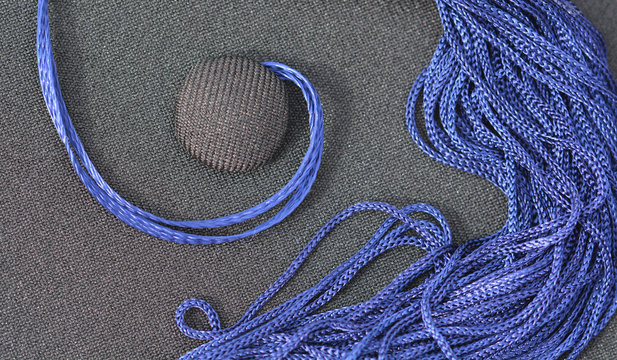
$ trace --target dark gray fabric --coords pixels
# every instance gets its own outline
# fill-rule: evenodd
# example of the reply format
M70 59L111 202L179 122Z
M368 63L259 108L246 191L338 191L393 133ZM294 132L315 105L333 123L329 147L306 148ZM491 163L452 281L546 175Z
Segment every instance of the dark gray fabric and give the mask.
M285 83L272 72L258 62L242 57L205 57L191 70L178 94L175 116L175 127L176 137L190 154L215 169L229 171L245 171L252 170L266 163L281 145L287 128L289 106Z
M128 200L165 217L197 219L223 215L255 205L284 185L299 164L308 143L306 110L300 94L290 89L290 125L284 144L270 163L252 172L230 174L210 169L188 155L174 138L173 121L175 98L189 69L202 57L228 55L283 62L302 71L315 85L324 103L325 145L323 164L312 192L298 210L282 223L252 239L214 246L187 246L164 242L134 230L107 213L87 192L74 173L45 108L38 84L35 51L36 4L34 0L2 1L0 81L1 134L0 241L2 291L0 295L0 358L92 358L119 359L174 358L202 343L185 338L176 330L173 318L177 305L188 297L200 297L212 303L226 327L234 323L248 306L280 273L325 221L356 201L379 200L401 206L424 201L442 210L452 225L456 242L492 233L505 222L506 201L503 195L485 180L435 163L409 140L403 119L406 97L413 80L430 59L442 29L432 0L350 1L167 1L129 2L116 0L79 2L75 0L51 1L52 35L64 96L76 127L92 159L107 181ZM279 303L311 285L360 247L384 217L366 213L337 228L274 302ZM368 298L420 255L419 251L399 250L382 256L347 287L331 306L339 306ZM607 37L612 69L617 71L617 4L612 0L579 1L583 10ZM601 360L617 358L616 321L612 321L581 359ZM189 318L196 326L203 326L203 319L194 314Z

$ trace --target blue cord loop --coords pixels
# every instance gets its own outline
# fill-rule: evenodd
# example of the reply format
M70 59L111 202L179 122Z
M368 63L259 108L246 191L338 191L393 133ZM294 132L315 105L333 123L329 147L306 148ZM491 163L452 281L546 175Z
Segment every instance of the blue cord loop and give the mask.
M220 331L221 327L218 315L211 305L204 301L199 299L188 299L181 304L177 309L175 318L177 325L181 332L181 333L190 338L208 341L214 339L215 335ZM196 330L188 326L185 321L185 313L192 308L200 309L207 317L212 330Z
M48 109L58 133L66 148L75 171L90 193L110 212L126 223L146 233L162 239L179 243L196 244L213 244L231 241L251 236L271 227L280 222L296 209L308 194L314 182L320 165L323 147L323 113L320 99L313 85L299 72L285 65L274 62L264 62L263 65L272 71L281 79L293 82L300 88L307 103L310 129L310 143L300 166L289 182L281 189L263 202L253 207L237 213L212 219L185 221L170 220L157 216L135 206L123 198L108 185L91 162L73 125L62 96L55 63L51 47L47 0L40 0L38 9L37 50L39 76L43 93ZM209 229L225 227L245 222L271 210L285 200L285 204L267 220L251 229L238 234L222 236L209 236L193 234L172 228L177 227L185 229Z
M442 360L574 360L606 325L617 309L617 122L617 83L609 70L603 38L569 0L436 0L444 31L431 62L413 84L405 112L409 135L432 159L491 181L508 197L508 219L502 228L492 235L455 244L445 218L434 208L420 203L400 209L382 202L359 203L341 212L324 225L277 280L255 300L236 324L222 329L214 309L203 300L191 299L180 305L175 318L181 333L206 342L184 355L182 359L398 360L403 359ZM81 180L105 206L145 226L154 219L130 207L104 184L92 167L71 125L59 89L50 48L46 1L39 2L39 66L42 86L50 112ZM262 309L295 274L327 234L345 220L363 211L380 211L389 216L359 251L314 285L267 312ZM403 246L423 248L425 255L394 277L390 283L367 300L346 307L324 310L325 306L366 266L381 254ZM205 331L193 330L184 323L184 313L193 306L205 312L213 329ZM309 110L318 110L318 97L297 73L273 64L269 65L303 86ZM300 168L314 177L315 168ZM290 195L300 197L300 189Z

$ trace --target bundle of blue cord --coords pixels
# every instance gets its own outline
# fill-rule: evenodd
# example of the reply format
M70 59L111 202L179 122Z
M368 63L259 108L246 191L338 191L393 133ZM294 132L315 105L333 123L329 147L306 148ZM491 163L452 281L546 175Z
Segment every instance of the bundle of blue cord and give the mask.
M517 359L574 359L605 326L617 308L617 184L614 174L617 169L617 85L609 70L603 38L569 0L436 0L445 31L432 61L414 83L407 106L407 125L412 138L427 154L441 162L491 181L508 196L508 220L501 230L491 236L454 245L446 219L434 208L420 203L399 209L385 203L360 203L336 215L314 237L280 277L250 307L236 324L223 329L215 310L202 299L185 300L176 313L177 324L184 335L207 342L185 355L182 359ZM337 225L361 211L381 211L389 216L363 248L314 286L267 312L263 307L290 280L323 238ZM427 252L369 300L340 309L319 311L365 266L382 253L401 246L417 246ZM199 308L207 315L212 329L198 330L188 327L183 319L189 308Z
M441 162L488 179L508 196L508 222L494 235L455 246L444 218L428 205L412 205L400 210L385 204L368 203L352 206L325 225L281 276L232 327L222 329L213 309L200 299L187 300L178 310L176 319L182 332L190 337L209 341L185 355L182 359L542 359L575 359L594 336L605 326L617 308L617 207L615 173L617 165L617 86L609 70L602 37L570 2L557 0L437 0L437 4L445 31L432 61L415 82L407 106L407 124L412 137L426 153ZM259 314L263 306L293 275L326 234L341 221L362 210L381 210L391 215L364 247L313 287L274 309ZM343 308L322 312L318 311L367 264L382 252L408 245L421 247L427 253L368 301ZM196 306L207 314L213 329L196 332L184 323L185 311ZM415 116L420 103L424 121L422 130ZM435 221L415 220L417 213L429 214Z

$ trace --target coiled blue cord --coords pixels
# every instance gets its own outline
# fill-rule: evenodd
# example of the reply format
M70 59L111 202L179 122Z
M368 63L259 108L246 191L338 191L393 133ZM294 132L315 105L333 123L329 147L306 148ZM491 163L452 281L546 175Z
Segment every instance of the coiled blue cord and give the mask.
M296 209L308 194L316 177L321 160L323 145L323 113L320 99L313 85L299 72L285 65L274 62L264 62L263 65L275 73L279 78L293 82L300 88L307 103L310 129L310 143L300 166L292 178L283 188L263 202L253 207L237 213L212 219L191 221L180 221L170 220L157 216L135 206L123 198L110 187L101 176L89 158L75 130L62 96L51 46L48 12L48 0L40 0L38 8L37 49L39 76L44 98L57 131L67 150L75 171L90 193L110 212L126 223L146 233L162 239L179 243L196 244L213 244L236 240L254 235L280 222ZM175 229L173 227L188 229L205 229L220 228L245 222L267 212L285 200L285 204L270 218L251 229L234 235L216 236L198 235Z
M385 203L360 203L333 217L311 240L283 274L250 307L236 324L223 329L214 308L201 299L188 299L177 309L176 322L182 334L207 342L184 355L182 359L447 359L542 360L575 359L617 310L617 180L617 84L608 68L603 38L569 0L436 0L445 32L431 62L414 83L407 107L407 124L411 137L430 157L464 171L484 177L500 188L508 197L508 220L501 230L490 236L454 245L446 219L434 208L420 203L399 209ZM389 216L362 249L309 289L267 312L262 308L291 279L323 238L341 222L362 211L382 211ZM427 252L367 301L328 311L320 310L365 266L382 253L401 246L417 246ZM210 321L211 330L192 330L184 321L185 312L192 307L203 310ZM417 110L424 114L424 126L417 123Z

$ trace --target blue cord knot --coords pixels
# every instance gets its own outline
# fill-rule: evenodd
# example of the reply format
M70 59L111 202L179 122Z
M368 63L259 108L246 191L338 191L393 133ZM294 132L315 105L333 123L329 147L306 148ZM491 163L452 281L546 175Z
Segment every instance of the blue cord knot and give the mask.
M180 305L176 311L176 315L175 317L176 323L181 333L190 338L209 341L213 339L216 333L220 332L221 328L220 321L217 313L211 305L205 301L200 299L193 298L185 301ZM185 313L192 308L199 308L207 317L212 330L196 330L185 323Z

